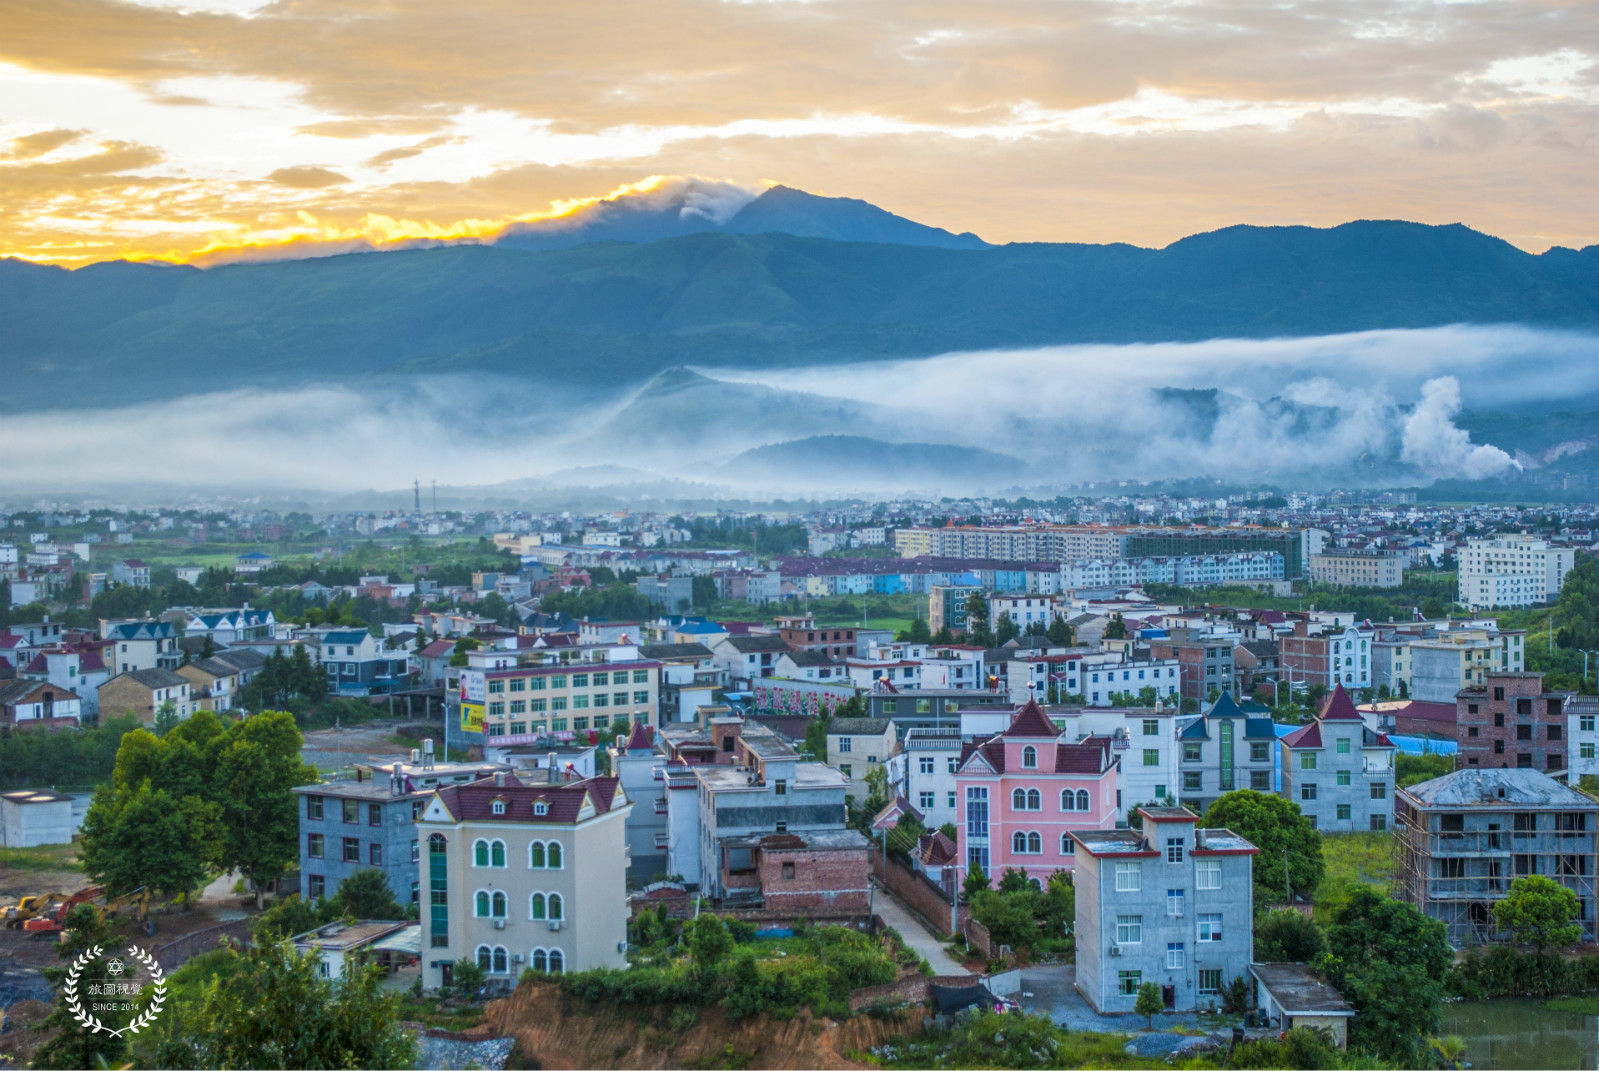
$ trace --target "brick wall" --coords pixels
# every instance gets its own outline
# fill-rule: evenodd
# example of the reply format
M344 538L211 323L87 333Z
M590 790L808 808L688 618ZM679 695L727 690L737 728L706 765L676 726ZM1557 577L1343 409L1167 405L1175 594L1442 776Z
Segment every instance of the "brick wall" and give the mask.
M967 918L964 924L964 931L969 947L978 952L986 958L992 959L996 956L995 947L991 941L987 927L975 919Z
M866 913L869 896L867 852L863 849L828 851L763 847L759 854L760 887L767 909L794 912L816 911L847 914Z
M978 980L972 975L926 977L913 969L905 969L897 981L885 985L858 989L851 992L849 998L850 1011L856 1012L876 1004L922 1003L931 998L931 986L962 987L974 984Z
M1566 754L1564 695L1544 693L1542 674L1489 674L1484 685L1460 691L1456 699L1459 764L1461 768L1523 767L1553 773L1562 771Z
M191 934L155 948L152 953L164 971L171 972L195 956L216 948L221 940L226 937L237 942L249 941L253 919L246 918L223 923Z
M923 875L895 860L888 859L885 872L885 883L896 898L936 932L946 938L952 935L950 924L950 904L943 892ZM963 924L969 910L963 903L957 910L956 926L958 930Z

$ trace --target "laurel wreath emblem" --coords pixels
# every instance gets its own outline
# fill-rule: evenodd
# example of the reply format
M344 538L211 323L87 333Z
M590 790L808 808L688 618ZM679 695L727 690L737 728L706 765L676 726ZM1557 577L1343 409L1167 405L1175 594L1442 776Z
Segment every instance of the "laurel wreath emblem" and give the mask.
M153 978L152 995L144 1011L125 1027L118 1029L107 1027L99 1018L82 1007L78 992L79 978L83 969L102 954L101 946L97 945L76 956L69 968L63 986L67 1008L79 1023L95 1032L104 1032L113 1037L137 1033L152 1022L162 1009L167 995L163 970L153 956L135 946L129 946L128 954L145 966Z

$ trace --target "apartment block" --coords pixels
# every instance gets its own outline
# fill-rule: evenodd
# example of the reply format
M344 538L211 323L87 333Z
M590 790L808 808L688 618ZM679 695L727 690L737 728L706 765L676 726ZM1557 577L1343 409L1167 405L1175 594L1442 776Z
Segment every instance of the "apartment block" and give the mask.
M488 652L481 658L468 657L472 664L460 674L464 720L481 715L484 735L504 744L531 743L548 734L605 730L619 722L655 724L661 662L641 658L635 645L615 645L518 656L512 652Z
M1142 830L1073 831L1077 847L1075 932L1077 945L1076 990L1100 1013L1132 1013L1140 986L1147 981L1160 984L1165 1009L1179 1012L1220 1005L1220 992L1236 978L1245 976L1252 958L1253 893L1252 864L1257 848L1232 831L1197 828L1198 817L1180 806L1139 808Z
M1202 813L1217 797L1240 788L1273 793L1276 736L1270 715L1247 715L1227 692L1222 694L1201 717L1183 721L1177 733L1180 780L1167 785L1166 802L1180 801Z
M1559 773L1566 769L1567 747L1565 736L1567 726L1566 705L1572 694L1544 690L1542 673L1489 673L1484 684L1460 690L1456 697L1456 734L1460 766L1486 768L1509 767Z
M1404 569L1408 556L1398 551L1373 550L1342 548L1325 548L1320 553L1309 556L1309 577L1316 582L1335 586L1371 588L1396 588L1402 586Z
M1470 539L1457 551L1458 571L1458 601L1473 610L1522 607L1553 601L1558 596L1565 578L1575 563L1575 550L1569 547L1555 547L1545 540L1525 535L1503 535L1485 539Z
M1395 745L1385 736L1368 728L1341 684L1326 698L1316 720L1280 739L1283 797L1296 804L1314 827L1325 832L1382 831L1389 829L1393 806Z

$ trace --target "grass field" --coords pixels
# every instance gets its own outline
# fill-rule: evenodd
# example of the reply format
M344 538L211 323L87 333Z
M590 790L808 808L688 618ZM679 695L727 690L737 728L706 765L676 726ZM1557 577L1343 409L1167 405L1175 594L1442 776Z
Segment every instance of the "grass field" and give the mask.
M1327 870L1315 898L1316 915L1320 921L1348 899L1351 892L1360 885L1369 885L1385 893L1391 893L1393 873L1393 834L1367 832L1363 833L1325 834L1322 839L1323 857Z
M81 864L78 860L76 847L73 843L21 848L0 848L0 871L44 871L81 870Z

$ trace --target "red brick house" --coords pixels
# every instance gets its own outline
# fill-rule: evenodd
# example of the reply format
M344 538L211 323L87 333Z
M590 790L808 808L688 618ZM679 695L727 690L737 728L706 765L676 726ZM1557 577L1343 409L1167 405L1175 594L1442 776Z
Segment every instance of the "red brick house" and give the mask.
M1566 767L1566 705L1572 693L1546 691L1543 686L1544 674L1531 672L1489 673L1483 685L1462 689L1456 696L1457 741L1460 767L1537 769L1554 775Z

